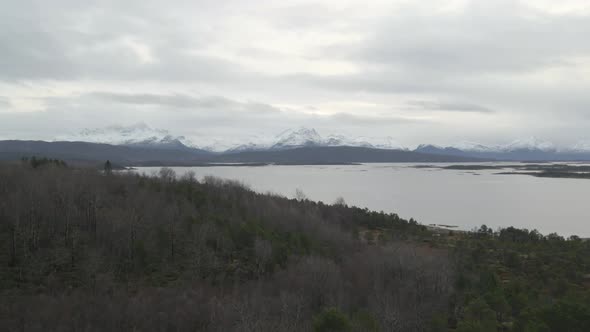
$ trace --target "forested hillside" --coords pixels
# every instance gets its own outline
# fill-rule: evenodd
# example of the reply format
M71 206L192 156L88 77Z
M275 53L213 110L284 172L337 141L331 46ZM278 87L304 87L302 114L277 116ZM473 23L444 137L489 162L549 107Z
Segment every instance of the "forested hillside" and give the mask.
M367 162L460 162L483 161L484 159L436 154L432 154L401 150L346 146L317 146L295 147L278 150L269 149L258 151L228 151L221 153L217 153L193 148L183 147L179 149L159 148L147 145L136 144L124 146L83 142L79 142L9 141L0 141L0 161L12 161L20 159L24 155L48 155L71 162L96 163L101 160L110 160L118 164L128 166L185 166L222 163L268 163L291 164L325 164Z
M457 270L456 274L455 291L450 307L456 310L449 315L452 327L458 322L458 332L480 331L559 332L582 332L590 330L590 241L574 236L566 239L556 234L544 236L536 231L518 229L511 227L495 231L483 225L478 231L455 238L441 239L441 243L448 240L446 247L453 247L453 256ZM448 321L442 321L438 331L447 331Z
M238 183L209 177L199 182L190 174L179 179L171 169L162 169L158 177L69 167L59 160L23 159L21 164L0 166L0 331L520 331L587 331L590 324L590 242L574 237L566 239L554 234L543 236L537 232L510 228L495 232L484 226L476 232L438 232L394 215L346 206L343 200L328 204L306 200L300 192L297 200L252 191Z
M8 166L0 168L0 285L2 294L0 302L0 326L10 331L316 331L344 330L355 331L419 331L427 329L435 313L445 313L452 288L452 266L446 250L435 250L413 240L428 235L424 227L392 215L335 205L257 194L238 184L211 178L198 183L191 175L178 180L170 169L163 169L158 179L132 175L111 175L84 169L70 169L59 163L48 162L42 165ZM380 230L374 239L366 234L369 229Z

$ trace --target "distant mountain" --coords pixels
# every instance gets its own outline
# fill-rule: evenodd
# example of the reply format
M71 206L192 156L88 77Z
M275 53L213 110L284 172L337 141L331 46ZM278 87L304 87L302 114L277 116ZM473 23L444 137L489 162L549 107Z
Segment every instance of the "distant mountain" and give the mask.
M573 146L571 150L572 152L583 153L589 153L590 155L590 140L583 140L581 141L580 141Z
M264 141L252 142L240 145L227 152L246 151L279 150L290 149L304 147L335 147L340 146L357 147L404 150L404 148L391 137L382 137L348 136L340 134L331 134L324 136L320 135L314 128L300 127L293 129L289 129L282 132L274 138Z
M287 130L281 133L276 137L276 141L271 147L271 149L284 149L300 147L309 146L319 146L323 145L323 138L319 135L315 129L310 129L303 127L294 130L293 129Z
M279 150L247 151L221 154L216 156L215 160L219 162L252 162L275 163L312 164L347 163L380 162L464 162L483 161L472 157L465 157L422 153L404 150L378 149L366 147L336 146L306 146L298 148Z
M233 147L224 151L227 153L230 153L248 151L260 151L267 150L269 149L268 145L264 144L250 143L246 143L248 144L243 144Z
M83 142L142 147L148 148L169 149L175 150L195 148L194 144L183 136L173 136L167 130L151 128L144 123L139 123L131 126L111 126L103 128L89 129L85 129L75 134L61 136L55 139L57 141Z
M459 157L469 159L519 161L581 161L590 160L590 141L581 141L570 148L558 148L550 142L533 137L516 140L504 145L489 145L466 141L448 146L429 144L423 144L412 150L407 149L391 137L377 137L344 135L335 133L323 136L314 128L301 127L286 130L275 136L225 137L198 136L189 138L172 134L167 130L152 128L142 122L131 126L113 126L95 129L85 129L75 134L65 135L56 138L54 142L81 142L105 144L151 150L183 151L190 155L194 153L201 154L207 151L217 154L228 155L250 152L256 152L250 156L258 156L263 152L282 151L303 148L338 147L353 147L380 150L387 150L413 152L430 155Z
M370 137L364 136L354 137L350 137L343 135L331 134L326 137L323 141L324 146L344 146L363 147L383 149L408 150L405 148L391 137L390 136L384 137Z
M249 151L280 150L304 147L317 147L324 146L329 147L342 146L361 147L383 149L407 150L391 137L350 136L339 134L320 135L314 128L301 127L286 130L273 137L265 136L252 136L245 139L210 137L201 136L190 139L184 136L175 136L167 130L152 128L143 123L139 123L131 126L114 126L92 129L85 129L77 133L57 137L54 141L83 142L165 149L179 150L196 148L213 152L232 152Z
M297 164L322 164L366 162L458 162L479 161L474 158L430 154L401 150L373 149L375 148L338 146L334 147L322 146L310 146L288 149L216 153L195 149L187 149L181 150L101 144L97 143L77 142L10 141L0 141L0 160L17 160L23 157L37 156L62 159L68 161L94 161L98 164L108 160L121 165L132 166L186 166L210 163L274 163Z
M460 156L468 156L473 153L452 147L444 147L436 145L428 144L422 144L412 151L417 152L431 154L443 155Z
M104 144L83 142L55 142L33 141L16 141L0 141L0 160L17 160L23 157L29 157L34 156L54 158L70 161L90 161L103 162L107 160L124 165L159 164L181 164L201 162L210 160L212 153L205 151L196 149L176 150L170 149L152 148L136 146L125 146Z
M417 152L443 155L467 157L512 161L577 161L590 160L590 145L586 145L581 143L570 149L557 149L552 143L532 137L533 138L522 139L514 141L505 145L488 146L476 143L466 142L447 147L426 144L418 146L414 151Z
M516 140L504 146L500 147L500 151L505 152L520 152L524 151L557 152L557 150L554 145L550 142L541 140L535 137L531 137L529 138Z
M450 148L467 152L495 152L499 151L499 147L495 146L490 147L483 144L472 142L468 142L464 141L453 145Z
M491 153L505 153L523 151L533 151L554 152L558 152L554 145L550 142L539 139L535 137L531 137L529 138L516 140L504 145L498 145L488 146L483 144L472 142L460 142L449 147L466 152Z

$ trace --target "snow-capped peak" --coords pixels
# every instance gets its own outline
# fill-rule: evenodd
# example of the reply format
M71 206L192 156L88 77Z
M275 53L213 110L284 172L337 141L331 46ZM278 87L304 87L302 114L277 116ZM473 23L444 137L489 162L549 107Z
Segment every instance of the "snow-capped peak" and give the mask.
M79 141L95 143L103 143L115 145L130 145L171 149L198 148L219 153L224 151L235 152L274 149L286 149L310 146L348 146L387 149L405 149L391 137L384 137L350 136L334 134L323 137L313 128L302 127L286 130L275 136L253 135L245 137L221 137L214 135L197 135L190 138L195 142L199 142L198 146L194 144L184 136L175 136L166 130L153 128L142 122L124 127L119 125L93 129L84 129L77 133L57 137L54 141Z
M59 136L54 140L59 141L79 141L95 143L103 143L115 145L139 145L169 147L190 147L194 145L183 136L173 136L167 130L152 128L142 122L127 126L110 126L102 128L84 129L77 133Z
M276 141L273 146L273 148L283 148L303 146L322 145L322 137L318 134L316 130L312 128L301 127L297 129L290 129L283 132L278 135Z
M364 139L370 142L373 147L383 149L407 150L407 148L403 147L400 143L390 136L385 136L387 137L362 137L362 139Z
M531 150L550 151L556 151L554 144L550 142L542 140L536 137L530 137L528 138L516 140L502 147L502 151L510 152L522 150L528 150L533 151Z
M468 152L495 152L499 150L500 150L500 148L496 146L491 147L486 145L474 142L464 141L463 141L450 146L453 148Z
M578 142L571 148L572 153L573 152L590 152L590 140L582 140Z
M531 137L529 138L516 140L504 145L487 145L479 143L467 141L464 141L445 147L434 145L422 145L418 146L417 150L433 150L456 149L465 152L488 153L506 153L528 151L557 152L557 149L553 143L539 139L535 137Z
M401 144L389 136L383 137L373 137L363 136L353 137L349 137L342 135L329 135L325 142L326 145L333 146L343 145L348 146L366 147L370 148L387 149L398 149L400 150L405 149Z
M418 150L435 149L439 149L441 150L446 148L440 145L432 144L419 144L416 148L415 150L418 151Z
M329 134L323 138L314 128L298 127L300 128L287 130L279 134L276 138L274 144L270 144L273 149L280 149L307 146L349 146L388 149L404 149L401 145L391 137L383 137L349 136L338 134Z

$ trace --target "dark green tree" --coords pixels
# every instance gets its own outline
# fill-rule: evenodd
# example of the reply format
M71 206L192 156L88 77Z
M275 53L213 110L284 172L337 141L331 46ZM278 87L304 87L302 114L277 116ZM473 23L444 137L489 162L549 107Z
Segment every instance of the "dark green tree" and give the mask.
M111 160L107 160L104 165L104 170L105 174L112 174L112 165L110 161Z
M351 327L350 321L346 315L336 308L326 308L321 313L314 317L313 328L313 332L341 332L350 331Z
M479 298L470 303L465 310L465 316L463 321L459 325L457 331L468 331L495 332L497 329L497 323L496 314L483 299Z

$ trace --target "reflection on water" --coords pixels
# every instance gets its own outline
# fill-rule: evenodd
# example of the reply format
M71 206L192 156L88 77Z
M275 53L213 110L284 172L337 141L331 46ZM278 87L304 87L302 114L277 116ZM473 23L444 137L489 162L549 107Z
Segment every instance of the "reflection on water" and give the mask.
M590 209L588 202L590 195L590 180L572 179L538 178L526 175L497 175L498 170L480 170L469 172L462 170L444 170L433 168L415 168L413 164L364 164L347 166L268 166L250 167L238 166L208 167L173 167L179 176L191 170L200 178L209 175L242 181L256 191L277 193L289 197L294 197L296 189L301 189L309 199L331 203L338 197L343 196L348 204L379 211L394 212L405 218L413 217L423 224L441 224L456 225L463 229L471 229L484 223L493 228L509 226L532 229L536 228L543 233L556 232L565 236L575 234L586 237L590 236ZM137 171L149 174L157 172L159 168L140 167Z

